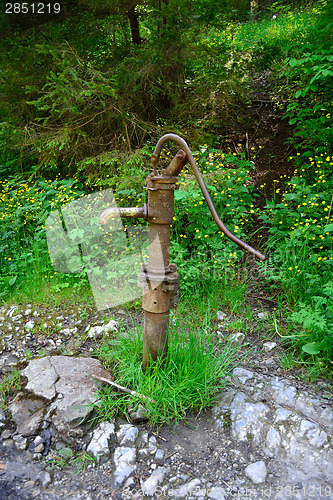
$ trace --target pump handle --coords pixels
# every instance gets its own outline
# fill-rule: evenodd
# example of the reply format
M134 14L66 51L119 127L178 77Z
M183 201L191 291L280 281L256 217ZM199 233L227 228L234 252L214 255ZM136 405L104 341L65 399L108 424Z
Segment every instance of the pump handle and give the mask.
M168 141L172 141L179 145L185 152L187 156L187 159L191 165L193 172L200 187L213 218L220 230L232 241L262 261L266 260L266 256L262 254L241 240L228 230L219 217L204 181L189 147L183 138L177 135L170 133L171 134L166 134L159 139L151 159L155 174L156 172L156 166L158 162L163 145ZM177 172L168 172L171 176L179 173L179 168Z

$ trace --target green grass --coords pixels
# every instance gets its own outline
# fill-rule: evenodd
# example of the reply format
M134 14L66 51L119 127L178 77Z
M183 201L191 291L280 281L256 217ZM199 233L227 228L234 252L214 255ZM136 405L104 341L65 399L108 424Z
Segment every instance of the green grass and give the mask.
M231 371L240 361L242 357L232 343L220 344L211 329L211 321L208 310L204 319L199 327L194 325L193 317L185 316L182 321L177 320L174 325L170 325L168 354L164 361L159 360L144 373L142 369L142 331L138 328L127 338L119 334L117 342L111 344L105 339L97 355L112 372L113 380L117 383L130 389L145 397L134 397L130 395L117 393L112 387L107 386L100 391L97 407L98 418L103 420L112 418L117 414L126 414L130 405L136 406L140 403L145 407L147 414L152 425L159 425L182 419L190 412L198 412L212 406L217 395L229 382Z
M14 369L12 373L4 378L0 383L0 408L2 409L6 409L6 397L15 391L19 391L21 387L20 383L21 377L19 370Z

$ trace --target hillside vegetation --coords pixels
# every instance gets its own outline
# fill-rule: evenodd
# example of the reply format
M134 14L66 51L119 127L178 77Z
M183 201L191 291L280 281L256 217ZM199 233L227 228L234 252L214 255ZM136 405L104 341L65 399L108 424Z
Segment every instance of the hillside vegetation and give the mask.
M47 16L38 26L34 17L1 17L2 35L0 42L0 300L5 301L67 301L75 290L77 300L92 301L85 271L71 274L55 272L49 259L44 223L49 214L77 197L112 187L118 206L142 206L145 200L145 179L150 170L149 159L158 138L166 132L179 133L190 145L221 218L232 232L270 256L265 263L253 263L230 241L220 235L190 170L185 169L179 177L174 217L171 254L181 273L182 300L217 297L237 314L241 314L247 291L255 284L276 307L271 328L286 342L285 367L302 365L310 378L332 374L333 336L333 108L333 5L325 0L308 3L268 0L250 11L247 2L218 2L178 0L155 2L90 2L65 2L60 16ZM164 162L178 150L171 148L163 151ZM260 128L259 115L271 129ZM283 125L284 135L277 133Z

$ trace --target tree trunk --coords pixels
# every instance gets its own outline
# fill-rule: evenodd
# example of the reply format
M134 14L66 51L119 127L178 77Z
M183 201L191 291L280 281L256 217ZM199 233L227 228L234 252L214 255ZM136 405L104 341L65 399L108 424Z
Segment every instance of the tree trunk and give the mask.
M134 3L127 11L127 15L129 20L131 32L132 41L134 45L138 45L141 43L142 39L140 35L139 24L138 15L135 11L135 5Z

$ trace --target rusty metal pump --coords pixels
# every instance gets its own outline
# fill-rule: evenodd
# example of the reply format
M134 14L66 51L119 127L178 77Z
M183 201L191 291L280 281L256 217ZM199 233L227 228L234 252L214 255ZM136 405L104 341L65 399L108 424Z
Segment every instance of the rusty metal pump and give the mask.
M262 261L265 260L265 256L232 234L225 226L218 215L206 186L192 154L186 142L176 134L165 134L158 142L152 156L153 172L147 177L148 203L139 208L111 208L104 211L101 215L99 220L100 224L107 224L109 220L117 214L123 217L133 217L142 218L149 221L149 252L148 263L143 264L139 278L139 283L143 288L142 306L144 311L143 368L145 369L159 357L165 357L168 349L168 328L170 308L177 308L179 291L179 278L177 267L169 262L170 252L170 228L173 219L174 199L177 177L186 163L189 161L213 218L220 229L230 240ZM164 175L157 175L156 168L162 148L167 141L173 141L181 148L166 169Z

